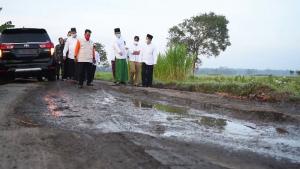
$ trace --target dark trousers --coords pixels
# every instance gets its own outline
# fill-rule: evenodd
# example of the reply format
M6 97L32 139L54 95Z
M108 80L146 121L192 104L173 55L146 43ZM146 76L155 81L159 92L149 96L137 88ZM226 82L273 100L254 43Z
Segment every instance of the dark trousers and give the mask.
M87 81L87 84L91 84L92 80L92 63L86 62L77 62L77 70L79 77L79 85L83 85L83 81L84 82L86 76Z
M56 66L56 75L58 80L61 74L61 78L65 77L64 76L64 64L62 63L57 63Z
M115 81L115 69L116 65L115 67L115 61L111 61L112 69L113 78Z
M62 72L62 79L66 79L67 77L67 60L64 60L62 64L63 65Z
M75 75L75 63L74 59L71 59L67 58L67 68L68 66L67 71L67 77L71 79L74 79Z
M142 83L143 87L150 87L152 86L153 76L153 67L155 66L151 65L148 65L144 63L142 65Z
M73 79L77 81L79 81L79 77L78 66L78 62L74 62L74 78Z
M94 80L96 69L96 65L92 64L91 72L92 74L91 73L92 82Z

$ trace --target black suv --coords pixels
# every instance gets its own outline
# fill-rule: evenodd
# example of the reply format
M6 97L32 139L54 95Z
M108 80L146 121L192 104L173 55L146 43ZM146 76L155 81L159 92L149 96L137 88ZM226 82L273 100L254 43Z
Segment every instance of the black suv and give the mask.
M50 81L55 81L55 65L53 57L54 45L51 41L45 29L25 28L19 28L17 29L8 29L4 30L0 36L0 78L6 78L13 79L17 77L37 77L37 79L41 81L45 77Z

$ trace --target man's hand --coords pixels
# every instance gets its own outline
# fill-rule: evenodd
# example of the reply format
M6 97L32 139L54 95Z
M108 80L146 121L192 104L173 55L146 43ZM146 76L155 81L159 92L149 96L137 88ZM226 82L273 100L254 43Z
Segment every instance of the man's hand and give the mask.
M134 50L133 55L140 55L140 51L135 51Z
M124 54L121 52L117 53L121 56Z
M97 59L93 58L93 63L96 64L96 60Z

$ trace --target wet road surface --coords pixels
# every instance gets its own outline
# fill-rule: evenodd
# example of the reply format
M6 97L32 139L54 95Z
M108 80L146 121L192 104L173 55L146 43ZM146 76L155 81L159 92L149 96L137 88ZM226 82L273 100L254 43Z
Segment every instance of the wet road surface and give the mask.
M68 82L40 83L30 83L8 84L12 86L27 86L20 102L12 111L14 116L13 120L8 120L8 124L18 128L26 128L27 135L32 130L48 130L56 139L60 139L57 148L62 148L64 156L69 156L68 151L72 152L83 144L87 151L80 150L85 157L84 162L90 158L95 160L87 162L92 164L83 168L196 168L300 168L300 133L298 104L271 104L232 100L218 96L168 90L144 88L135 88L128 86L114 86L110 83L98 81L94 87L87 87L83 89L77 89L75 85ZM99 158L99 152L107 153L107 158ZM65 166L63 161L60 168L68 168L72 166ZM75 146L69 146L68 142L76 142ZM95 161L101 161L106 165L101 165ZM123 164L118 166L118 158ZM33 135L31 137L49 137ZM44 162L47 167L49 162ZM82 165L80 163L72 167Z

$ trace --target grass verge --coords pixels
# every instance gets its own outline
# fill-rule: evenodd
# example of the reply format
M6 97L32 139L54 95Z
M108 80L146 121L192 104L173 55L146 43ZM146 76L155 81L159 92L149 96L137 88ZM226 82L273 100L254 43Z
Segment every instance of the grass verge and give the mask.
M213 76L202 76L190 77L186 80L182 81L159 81L155 80L154 87L161 88L166 88L186 91L197 92L212 94L217 94L229 97L244 99L256 100L265 101L293 101L300 102L300 77L288 77L266 76L227 76L215 75ZM111 72L96 72L96 79L108 81L113 81L113 78Z

